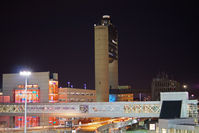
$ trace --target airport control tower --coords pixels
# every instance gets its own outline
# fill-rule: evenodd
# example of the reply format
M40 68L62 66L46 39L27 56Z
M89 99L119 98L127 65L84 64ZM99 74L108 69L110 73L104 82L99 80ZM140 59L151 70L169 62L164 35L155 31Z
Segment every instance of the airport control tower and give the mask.
M111 23L110 16L108 15L104 15L101 20L100 24L94 26L95 40L95 85L97 102L108 102L109 100L109 89L117 89L118 87L118 34L117 30L113 24Z

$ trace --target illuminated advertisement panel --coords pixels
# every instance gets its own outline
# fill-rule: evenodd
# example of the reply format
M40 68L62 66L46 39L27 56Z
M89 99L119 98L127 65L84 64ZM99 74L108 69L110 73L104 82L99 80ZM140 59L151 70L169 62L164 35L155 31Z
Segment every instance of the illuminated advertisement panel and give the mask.
M52 103L58 102L58 81L49 81L49 102L54 102Z
M27 92L27 103L39 103L40 101L40 90L38 89L28 89ZM25 90L15 90L14 94L15 96L15 103L25 103Z
M34 127L39 126L40 120L41 119L37 116L27 116L27 127ZM24 120L25 122L24 116L15 116L15 128L20 128L24 127Z
M50 126L59 125L59 118L57 117L49 117L49 124Z
M109 94L109 102L116 102L117 101L116 94Z

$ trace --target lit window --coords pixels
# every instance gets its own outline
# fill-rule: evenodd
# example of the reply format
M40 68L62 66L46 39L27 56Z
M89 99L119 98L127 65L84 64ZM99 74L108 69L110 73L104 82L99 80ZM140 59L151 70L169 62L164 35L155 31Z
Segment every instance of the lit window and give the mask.
M167 133L167 130L163 128L162 131L162 133Z

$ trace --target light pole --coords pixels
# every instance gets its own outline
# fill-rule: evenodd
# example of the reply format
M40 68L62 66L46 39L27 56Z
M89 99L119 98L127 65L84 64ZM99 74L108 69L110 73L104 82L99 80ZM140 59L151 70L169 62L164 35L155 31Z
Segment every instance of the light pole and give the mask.
M21 71L20 74L21 76L25 76L25 110L24 114L25 118L23 119L25 119L24 124L24 133L26 133L27 117L27 84L28 76L32 75L31 74L31 72L29 71Z

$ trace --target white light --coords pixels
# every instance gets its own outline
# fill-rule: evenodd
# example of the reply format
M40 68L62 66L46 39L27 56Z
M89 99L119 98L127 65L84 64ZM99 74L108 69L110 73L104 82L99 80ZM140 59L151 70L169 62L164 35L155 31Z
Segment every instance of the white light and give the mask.
M156 125L154 124L149 124L149 130L155 130L156 129Z
M108 15L103 15L103 18L110 18L110 16Z
M28 76L32 75L31 74L31 72L29 71L22 71L19 73L21 76L25 76L25 105L24 109L25 107L24 114L24 120L25 118L24 125L24 133L28 132L27 131L27 85L28 81L26 80L28 80Z
M135 118L132 122L133 124L138 123L138 122Z
M28 76L32 74L31 73L30 71L22 71L21 70L20 75L24 76Z
M54 83L51 81L48 82L52 85Z
M183 85L183 89L184 87L186 90L187 86L188 85Z
M117 42L113 40L111 41L115 44L117 44Z
M167 133L167 130L163 128L162 131L162 133Z

